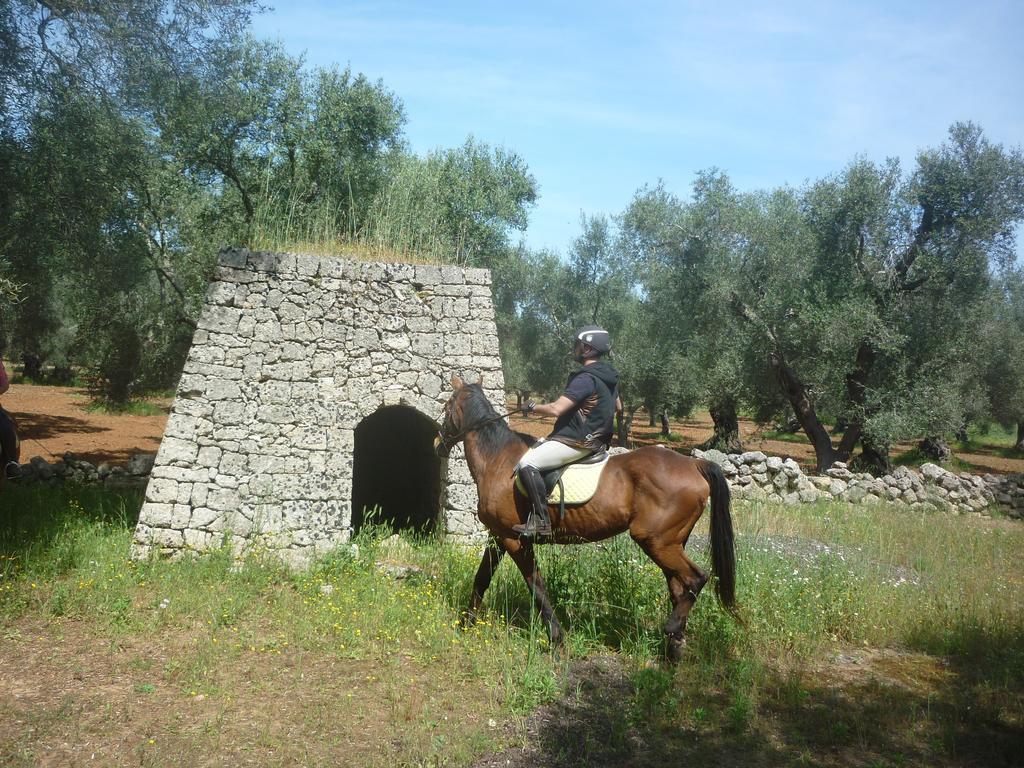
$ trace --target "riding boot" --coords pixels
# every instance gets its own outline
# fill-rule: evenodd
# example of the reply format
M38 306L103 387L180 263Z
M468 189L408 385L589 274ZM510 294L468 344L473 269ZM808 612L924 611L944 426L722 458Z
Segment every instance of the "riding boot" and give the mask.
M531 466L522 466L519 470L519 476L532 504L532 508L526 523L513 526L513 530L517 532L522 539L529 540L541 539L551 536L552 530L548 511L547 494L544 482L539 470Z

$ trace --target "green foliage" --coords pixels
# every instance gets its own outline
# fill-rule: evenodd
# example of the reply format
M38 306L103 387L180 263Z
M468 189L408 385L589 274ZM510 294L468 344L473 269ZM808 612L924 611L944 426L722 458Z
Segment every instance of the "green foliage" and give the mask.
M379 193L371 200L365 228L359 231L358 239L376 250L433 257L441 262L494 267L508 258L509 234L512 229L525 230L528 210L537 198L536 183L520 156L501 148L495 148L469 137L462 147L431 152L424 158L408 155L401 157L394 170L382 183Z
M1006 308L996 322L989 303L1008 308L1019 274L993 295L990 282L1013 260L1012 226L1024 217L1024 156L987 142L977 125L956 124L946 145L920 153L915 171L907 176L894 160L880 165L858 158L839 174L797 189L740 195L721 171L698 174L690 201L679 200L661 186L641 190L622 217L622 243L643 276L643 312L658 318L656 333L637 324L632 335L645 337L656 365L651 379L669 384L685 377L692 400L750 409L762 422L781 417L791 407L807 421L843 419L875 450L883 451L898 440L956 432L970 419L983 419L995 397L982 395L985 370L989 387L1003 402L1016 403L1010 392L1021 377L991 351L995 347L1014 350L1021 334ZM816 446L820 463L835 460L824 443ZM988 330L989 346L977 343L979 332ZM673 355L690 364L672 365ZM1004 422L1016 419L1003 409Z
M517 154L469 138L463 146L418 157L409 154L402 137L405 118L400 100L381 83L347 70L308 70L278 44L255 40L245 32L251 4L245 1L168 3L158 0L130 4L61 8L19 0L0 4L0 37L14 44L0 58L0 206L10 214L0 218L0 328L35 376L45 363L83 367L96 380L100 398L123 405L139 387L174 387L219 250L226 245L351 252L353 246L378 257L489 265L504 259L510 231L525 228L527 210L536 198L536 184Z
M1024 269L1006 270L990 296L988 305L991 311L979 333L983 366L981 387L987 396L988 411L995 420L1007 427L1014 427L1024 422Z

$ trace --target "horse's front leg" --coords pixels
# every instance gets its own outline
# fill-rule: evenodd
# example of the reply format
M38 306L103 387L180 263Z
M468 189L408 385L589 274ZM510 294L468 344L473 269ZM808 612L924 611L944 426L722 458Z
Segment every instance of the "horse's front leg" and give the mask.
M492 535L489 539L475 577L473 586L473 590L468 608L460 619L462 626L469 626L475 623L486 591L500 562L505 550Z
M507 550L522 574L531 593L536 608L540 614L548 629L552 645L557 647L563 643L564 633L556 617L543 580L537 567L534 551L532 544L517 541L512 544L505 545Z

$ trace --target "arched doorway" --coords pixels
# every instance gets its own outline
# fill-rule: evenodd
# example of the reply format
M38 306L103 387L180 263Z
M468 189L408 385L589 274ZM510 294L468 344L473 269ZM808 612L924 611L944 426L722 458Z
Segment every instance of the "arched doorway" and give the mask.
M437 428L435 423L415 409L405 406L382 407L366 418L356 427L354 441L352 496L352 530L356 534L369 519L376 523L387 523L395 530L411 530L423 533L434 532L440 515L442 476L442 463L432 447Z

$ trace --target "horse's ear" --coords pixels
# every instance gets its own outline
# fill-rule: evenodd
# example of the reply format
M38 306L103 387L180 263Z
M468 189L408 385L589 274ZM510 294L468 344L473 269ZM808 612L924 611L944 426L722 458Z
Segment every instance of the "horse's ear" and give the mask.
M457 391L463 387L464 383L462 379L457 375L453 375L451 381L452 388Z

